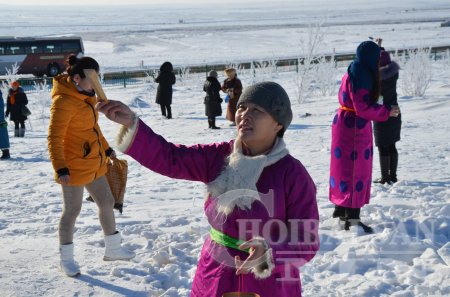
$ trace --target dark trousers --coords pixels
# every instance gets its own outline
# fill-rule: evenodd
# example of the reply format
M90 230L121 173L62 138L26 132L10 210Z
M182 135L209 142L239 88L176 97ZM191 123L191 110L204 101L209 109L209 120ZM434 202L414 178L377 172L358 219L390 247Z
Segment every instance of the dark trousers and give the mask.
M14 136L17 137L24 137L25 133L25 125L24 120L16 120L18 121L14 121L15 127L14 132Z
M391 156L395 154L396 156L398 153L395 143L394 144L386 146L379 146L378 148L380 156Z
M220 127L217 127L215 121L216 121L215 117L208 117L208 120L209 128L214 129L220 129Z
M166 118L170 119L172 118L171 107L172 106L168 105L160 104L161 111L162 115L168 117Z
M21 129L25 129L25 121L23 120L16 120L15 122L14 120L15 129L19 129L19 124Z

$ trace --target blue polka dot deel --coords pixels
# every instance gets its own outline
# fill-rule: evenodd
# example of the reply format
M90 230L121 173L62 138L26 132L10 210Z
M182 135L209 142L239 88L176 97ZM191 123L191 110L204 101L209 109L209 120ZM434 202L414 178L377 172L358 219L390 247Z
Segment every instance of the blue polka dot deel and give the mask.
M344 91L343 90L342 95L343 102L345 102L349 99L348 98L347 92Z
M364 153L364 156L366 160L370 160L369 159L371 155L371 150L370 149L366 149Z
M353 128L355 125L355 118L353 114L354 113L349 112L345 115L344 120L345 126L348 128Z
M361 180L357 182L355 188L357 192L361 192L364 186L363 182Z
M348 188L347 183L345 181L341 181L339 185L339 188L340 192L344 193L347 192Z
M342 152L340 148L338 147L337 146L334 150L334 156L339 159L340 157L341 159L342 153Z
M368 122L368 121L362 118L358 117L357 117L356 121L356 125L358 129L363 129L366 125Z

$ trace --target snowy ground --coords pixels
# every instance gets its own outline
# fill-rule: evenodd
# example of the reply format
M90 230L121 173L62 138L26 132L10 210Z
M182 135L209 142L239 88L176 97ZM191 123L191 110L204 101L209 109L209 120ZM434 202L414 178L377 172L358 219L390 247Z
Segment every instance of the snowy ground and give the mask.
M49 115L49 93L29 94L30 105L33 114L27 124L26 138L10 138L12 160L0 162L0 250L0 296L188 296L203 238L209 229L203 214L204 185L197 183L169 179L151 172L124 155L119 157L129 160L129 175L124 212L116 216L118 228L123 234L125 245L138 254L131 262L102 262L104 244L94 204L85 201L76 225L75 242L76 257L82 267L82 276L75 278L64 277L58 270L58 251L57 226L62 206L60 187L53 180L53 171L48 156L46 139ZM344 231L335 219L331 219L332 207L328 200L328 182L331 122L338 104L336 94L328 97L309 97L301 105L296 100L295 73L278 73L257 77L257 80L274 80L285 87L293 102L294 120L285 137L291 154L302 161L317 185L320 216L321 249L315 258L301 269L304 296L450 296L450 233L450 147L448 140L450 105L450 61L433 64L433 81L424 98L403 96L401 88L399 102L403 115L402 140L398 143L399 157L399 182L393 186L373 185L371 204L363 208L361 217L377 231L372 235L363 235L359 229ZM193 75L186 81L178 81L174 88L173 120L166 120L159 115L159 107L154 103L156 84L151 84L124 88L114 87L105 89L108 96L128 103L153 129L173 142L187 144L216 142L234 138L235 132L221 116L217 121L222 130L209 131L204 113L202 85L204 77ZM332 27L349 49L355 47L356 40L365 39L370 30L361 25L349 38L345 27ZM101 62L108 67L132 64L130 56L117 51ZM432 43L448 43L437 23L423 25ZM420 39L416 34L418 29L413 24L404 25L399 38L410 46ZM101 116L100 125L108 140L112 143L118 128ZM433 5L414 13L430 18L446 1L433 1ZM110 42L106 39L87 42L86 49L94 56L103 57L103 53L90 45ZM271 48L278 38L275 30L266 40ZM258 49L250 49L241 55L259 57ZM179 59L190 64L191 58L183 52L178 54ZM374 178L379 176L378 157L375 153ZM136 56L144 56L146 52L138 47L132 52ZM254 79L243 75L244 88ZM206 49L199 49L192 59L200 58ZM172 48L167 54L175 57L177 50ZM340 79L345 70L342 66L336 79ZM380 12L377 19L390 19ZM252 35L243 28L244 36ZM391 4L401 10L403 6ZM52 26L53 18L47 21ZM231 57L242 57L234 53ZM414 4L418 1L404 1Z
M11 138L12 160L1 163L0 236L1 255L0 286L4 296L188 296L203 236L208 231L202 210L204 188L202 184L169 179L151 172L129 159L130 171L124 213L117 216L118 227L123 233L125 245L137 253L137 257L130 262L105 262L101 261L104 245L94 203L85 202L76 226L75 242L77 258L82 266L82 276L76 279L64 277L58 270L58 258L57 225L62 207L60 189L52 180L52 170L46 146L46 130L48 123L48 98L40 94L31 94L30 104L35 113L30 120L32 127L25 138ZM377 230L375 235L363 235L357 228L346 232L331 218L332 206L328 201L328 184L330 124L337 105L336 96L309 99L301 105L293 101L294 120L285 137L292 154L303 162L317 184L320 215L321 249L317 256L301 270L304 296L403 296L450 295L450 251L449 236L450 194L449 147L447 137L449 128L450 96L449 72L442 72L442 65L434 64L434 72L440 74L424 98L400 97L399 101L403 115L402 139L398 146L400 158L399 182L393 186L373 185L371 204L362 209L363 219ZM204 143L232 139L236 133L221 116L217 123L223 128L218 131L209 130L203 111L201 86L202 78L178 83L175 87L173 108L174 120L165 120L159 114L159 107L153 103L155 92L154 86L127 88L110 88L106 90L109 97L123 100L134 107L144 121L171 141L187 144ZM282 84L294 99L295 87L291 73L273 74L272 79ZM100 122L107 139L113 140L117 127L102 116ZM374 177L379 175L378 158L374 159ZM243 78L244 87L250 81ZM307 112L313 115L304 117Z

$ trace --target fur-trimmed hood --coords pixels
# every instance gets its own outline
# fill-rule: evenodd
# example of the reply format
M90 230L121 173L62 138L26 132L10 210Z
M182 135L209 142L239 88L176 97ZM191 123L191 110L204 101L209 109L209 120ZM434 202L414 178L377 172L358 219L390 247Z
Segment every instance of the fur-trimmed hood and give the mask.
M382 80L386 80L393 77L394 76L399 72L400 68L400 66L394 61L390 61L392 62L382 67L380 67L381 79Z

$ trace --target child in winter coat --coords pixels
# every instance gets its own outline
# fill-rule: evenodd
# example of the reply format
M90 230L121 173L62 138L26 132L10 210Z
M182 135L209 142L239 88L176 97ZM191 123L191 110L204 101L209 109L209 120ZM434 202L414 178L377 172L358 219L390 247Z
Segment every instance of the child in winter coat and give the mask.
M173 95L172 85L175 84L176 80L175 76L173 72L173 65L169 62L165 62L161 65L159 74L154 81L159 84L157 90L156 103L160 105L162 115L168 119L172 119L171 103L172 105L172 93Z
M203 246L192 287L191 296L200 297L220 297L225 293L241 289L257 293L262 297L284 297L301 296L299 267L312 259L319 248L318 225L319 218L317 205L315 184L302 164L289 153L283 140L284 133L292 121L292 111L288 96L281 86L272 82L264 82L248 87L237 102L236 122L238 135L236 139L228 142L189 146L172 144L157 134L141 120L123 103L110 100L108 104L100 103L96 107L110 119L123 125L118 138L119 149L129 155L149 169L169 177L204 182L209 192L204 204L205 213L211 226L210 233ZM242 289L239 284L245 284Z
M2 93L0 90L0 148L2 152L2 157L1 155L0 159L4 160L10 158L9 147L10 149L9 137L7 127L7 122L5 121L4 104Z
M377 44L371 41L365 41L358 46L356 53L356 59L352 62L343 78L339 92L339 102L340 106L333 120L332 132L330 178L329 199L336 206L332 217L345 221L345 229L349 230L350 225L360 225L368 234L374 231L360 221L360 208L369 203L371 186L373 148L371 120L386 121L391 116L396 117L399 113L398 107L393 107L377 104L379 93L379 64L380 50Z
M61 184L63 195L63 210L59 224L60 262L61 268L66 275L75 276L80 274L80 267L74 259L74 251L73 236L75 221L81 210L84 187L91 194L99 209L99 220L104 233L105 245L105 251L104 260L126 260L134 257L134 253L124 249L121 245L121 236L116 230L113 208L114 204L114 199L105 175L107 171L107 157L116 155L104 137L98 124L98 113L94 108L96 101L93 84L84 74L84 69L94 69L98 74L99 66L95 60L89 57L78 58L73 54L68 60L67 74L59 75L53 79L52 100L50 122L48 132L48 145L49 153L55 173L55 181Z
M20 86L19 81L13 81L9 90L7 100L7 106L5 116L10 117L10 121L13 121L15 126L14 135L16 137L25 137L25 120L27 120L27 116L23 112L23 108L28 104L28 100L25 92Z
M400 140L401 122L401 114L397 117L390 117L386 122L374 122L374 134L375 144L378 148L381 172L381 177L374 182L383 184L387 183L389 184L397 182L398 154L395 143ZM381 90L381 95L383 100L383 104L389 107L392 106L398 106L396 89L399 76L399 66L396 62L391 60L389 52L385 51L384 47L381 47L382 39L378 37L377 42L381 49L380 58Z
M217 127L215 123L215 117L222 114L221 102L222 102L220 95L221 86L217 78L218 75L216 71L212 70L208 73L208 76L204 84L203 89L206 93L204 101L205 107L205 114L208 118L209 129L220 129L220 127Z

